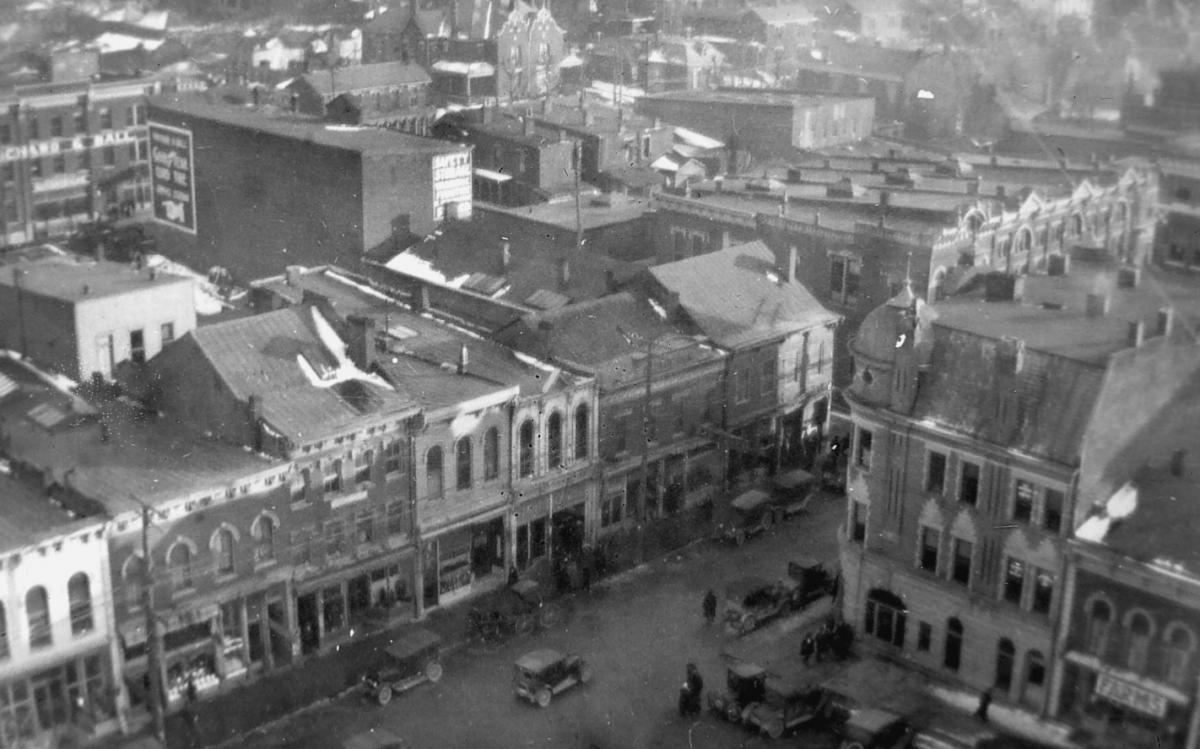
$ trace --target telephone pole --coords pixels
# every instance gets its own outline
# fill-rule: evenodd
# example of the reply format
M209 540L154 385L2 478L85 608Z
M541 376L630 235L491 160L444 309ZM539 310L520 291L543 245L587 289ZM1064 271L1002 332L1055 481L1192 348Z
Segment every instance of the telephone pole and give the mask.
M648 465L651 438L650 429L652 390L652 367L654 338L646 338L646 372L643 401L643 438L642 443L638 500L639 530L639 562L645 562L645 526L647 521Z
M155 735L165 749L166 745L165 722L161 673L161 656L162 644L153 607L153 571L149 537L152 508L134 496L134 500L141 506L143 567L141 600L144 612L147 641L147 665L149 681L149 692L148 699L153 719L153 728Z

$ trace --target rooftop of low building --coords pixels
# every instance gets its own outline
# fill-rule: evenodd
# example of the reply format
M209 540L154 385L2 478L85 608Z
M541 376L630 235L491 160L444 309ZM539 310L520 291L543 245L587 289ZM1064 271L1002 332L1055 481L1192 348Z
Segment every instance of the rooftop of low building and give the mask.
M193 279L161 272L154 268L107 261L99 261L63 254L44 254L40 257L20 258L0 265L0 285L11 286L19 285L22 291L72 302L137 293L147 289L176 285L193 285Z

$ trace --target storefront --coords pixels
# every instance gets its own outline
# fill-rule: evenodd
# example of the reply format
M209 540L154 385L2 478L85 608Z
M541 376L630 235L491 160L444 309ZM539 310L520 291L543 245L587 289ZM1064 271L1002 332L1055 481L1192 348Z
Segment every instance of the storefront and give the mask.
M413 610L414 557L410 548L386 558L379 558L316 580L310 580L298 585L295 603L295 616L299 639L299 654L311 654L346 637L356 625L379 620L389 624L411 617Z
M504 543L505 537L503 517L497 516L453 529L425 541L422 548L423 600L425 608L447 605L466 597L493 578L502 579L504 572Z
M562 490L548 492L530 501L520 503L517 507L513 521L514 543L514 564L521 572L542 560L579 555L587 540L586 515L587 482L565 486Z
M1192 702L1187 695L1168 685L1144 677L1095 664L1093 658L1072 652L1067 654L1064 675L1064 716L1076 723L1089 735L1088 745L1097 749L1183 749L1187 734Z
M50 745L82 744L95 737L111 733L117 729L116 706L117 691L108 676L111 672L108 646L104 645L89 653L73 657L51 668L38 672L0 680L0 747Z

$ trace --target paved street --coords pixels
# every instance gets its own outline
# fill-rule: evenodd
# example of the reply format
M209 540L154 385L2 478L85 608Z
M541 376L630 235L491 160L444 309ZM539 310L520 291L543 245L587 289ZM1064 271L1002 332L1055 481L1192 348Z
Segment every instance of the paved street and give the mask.
M722 589L725 580L752 573L773 579L785 574L787 558L802 555L831 560L836 556L835 530L842 516L842 501L826 500L814 506L811 514L793 519L739 549L702 543L571 600L572 613L564 624L551 631L515 638L493 647L471 645L447 658L445 677L436 685L423 684L381 708L353 694L321 707L310 709L238 744L249 747L336 747L348 736L381 725L403 736L417 749L440 747L596 747L623 749L638 747L748 747L768 745L769 741L707 715L689 721L679 717L675 706L687 661L697 662L706 680L706 690L724 686L723 652L764 664L798 648L800 629L821 621L830 604L825 598L801 613L740 639L704 624L699 606L706 588ZM591 685L567 691L545 711L515 699L511 684L512 661L525 650L546 646L579 653L594 664L595 678Z

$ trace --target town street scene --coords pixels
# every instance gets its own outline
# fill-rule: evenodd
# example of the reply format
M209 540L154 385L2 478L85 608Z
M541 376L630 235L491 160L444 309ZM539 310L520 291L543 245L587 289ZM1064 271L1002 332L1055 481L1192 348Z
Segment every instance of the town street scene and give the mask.
M755 749L1200 749L1200 9L1179 0L0 0L0 749L520 749Z

